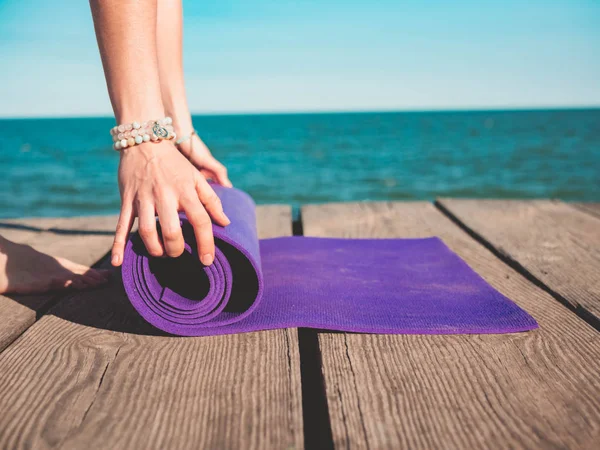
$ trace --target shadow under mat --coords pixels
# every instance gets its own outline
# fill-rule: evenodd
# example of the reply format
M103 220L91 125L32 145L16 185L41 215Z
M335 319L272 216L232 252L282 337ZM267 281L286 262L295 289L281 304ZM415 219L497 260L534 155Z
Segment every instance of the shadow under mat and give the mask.
M169 336L171 335L156 328L145 321L132 306L123 287L120 270L115 269L110 281L107 285L96 289L70 293L61 298L58 303L47 313L71 322L100 329L134 334L156 336ZM110 263L101 264L101 268L110 268Z

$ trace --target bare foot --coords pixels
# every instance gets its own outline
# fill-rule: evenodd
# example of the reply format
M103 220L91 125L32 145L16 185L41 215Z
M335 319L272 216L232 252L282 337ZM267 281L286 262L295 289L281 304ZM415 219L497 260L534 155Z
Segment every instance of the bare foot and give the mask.
M30 294L67 289L67 288L82 289L98 286L108 281L111 272L107 270L92 269L63 258L54 257L40 252L27 245L12 242L0 236L0 293Z

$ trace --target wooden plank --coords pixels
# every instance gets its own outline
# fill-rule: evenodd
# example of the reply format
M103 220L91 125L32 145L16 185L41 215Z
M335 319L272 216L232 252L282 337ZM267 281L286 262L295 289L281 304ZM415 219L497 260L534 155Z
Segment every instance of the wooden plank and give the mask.
M586 202L581 202L577 203L570 203L568 204L597 217L600 217L600 203Z
M453 223L430 203L360 203L307 206L302 209L304 234L309 236L371 238L438 236L491 284L534 316L542 327L534 332L500 335L375 335L332 333L319 333L323 375L334 443L336 448L409 448L413 449L516 448L593 448L600 438L600 334L545 292L534 285L502 262Z
M33 218L11 219L0 219L0 234L11 241L22 243L26 243L31 245L31 241L40 240L43 246L44 239L39 237L47 234L60 235L113 235L118 217L117 215L104 215L102 216L86 216L62 218Z
M16 242L30 245L40 251L55 256L61 256L82 264L93 265L103 257L110 249L117 220L117 216L104 216L68 218L10 219L0 220L0 233L6 238ZM36 321L36 317L58 298L61 294L52 293L40 295L0 295L0 352Z
M132 309L124 293L119 276L112 285L86 294L74 294L63 300L0 355L0 448L141 448L145 449L224 448L301 448L303 444L299 356L297 329L280 330L225 336L186 338L165 336L145 323ZM281 206L258 209L260 237L291 235L291 208Z
M0 234L11 241L22 243L27 243L28 240L42 232L46 231L50 228L54 227L60 224L61 218L23 218L21 219L0 219Z
M512 200L467 200L441 199L438 203L461 223L505 257L515 262L543 284L553 293L575 307L582 308L600 321L600 219L561 202L545 200L524 201Z

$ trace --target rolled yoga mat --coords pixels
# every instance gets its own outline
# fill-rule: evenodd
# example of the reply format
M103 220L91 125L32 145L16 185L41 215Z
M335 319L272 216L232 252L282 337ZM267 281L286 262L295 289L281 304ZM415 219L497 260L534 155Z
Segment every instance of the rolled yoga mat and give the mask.
M152 325L171 334L189 336L218 335L290 327L305 327L353 332L407 334L505 333L530 330L537 327L536 321L513 302L492 288L438 238L412 239L346 239L291 237L257 240L255 205L250 196L240 190L213 185L231 222L227 227L212 225L217 249L214 264L206 268L199 263L193 230L183 214L181 220L186 252L179 258L153 258L149 256L139 236L134 234L127 244L122 270L124 287L131 302L140 315Z

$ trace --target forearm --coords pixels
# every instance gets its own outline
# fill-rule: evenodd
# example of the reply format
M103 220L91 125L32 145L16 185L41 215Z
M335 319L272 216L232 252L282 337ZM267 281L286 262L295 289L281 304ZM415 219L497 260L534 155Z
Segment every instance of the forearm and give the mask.
M126 242L135 217L138 217L139 233L149 254L153 256L180 256L185 248L178 211L185 212L196 236L198 254L202 263L207 265L213 264L215 250L210 217L219 225L226 226L229 222L215 193L200 173L175 147L171 141L163 140L157 142L136 142L135 148L127 146L120 152L121 156L119 167L119 186L121 194L121 209L114 240L111 261L114 266L122 265ZM162 118L165 113L162 100L157 57L157 0L90 0L96 33L110 96L118 124L144 121ZM159 217L162 240L158 237L156 215Z
M175 130L179 138L183 139L178 145L180 152L184 155L208 178L212 179L225 186L232 187L231 182L228 177L226 168L214 158L208 148L197 135L191 135L194 129L186 97L183 67L183 13L181 0L158 0L157 38L158 63L160 79L161 94L166 114L172 118Z
M166 114L173 118L177 133L182 136L187 135L193 130L192 122L186 97L183 68L183 13L181 0L158 0L157 37L158 64L161 94Z
M117 123L127 123L135 121L143 121L163 117L165 113L161 97L156 44L156 0L90 0L96 33L109 93Z

